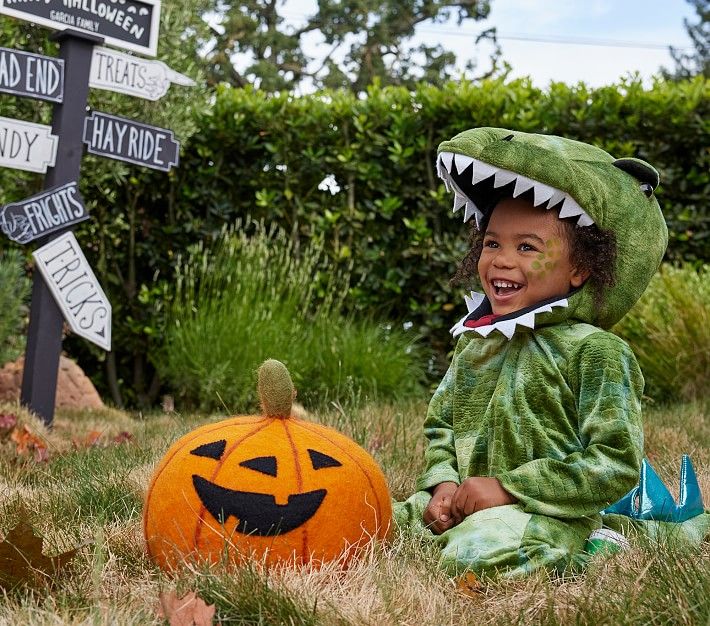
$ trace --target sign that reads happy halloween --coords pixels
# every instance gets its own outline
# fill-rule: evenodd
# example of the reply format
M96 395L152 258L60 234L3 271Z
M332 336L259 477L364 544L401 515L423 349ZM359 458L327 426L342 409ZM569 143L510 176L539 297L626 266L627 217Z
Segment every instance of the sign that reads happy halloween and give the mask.
M153 56L157 54L160 7L160 0L0 0L0 13L58 30L73 29L103 37L106 42L115 46Z
M51 134L51 127L49 126L0 117L0 166L40 173L46 172L48 167L54 166L58 142L58 136Z
M111 351L111 306L96 278L72 232L68 232L54 239L33 253L37 268L41 274L72 331L108 351Z
M87 145L90 153L128 162L158 170L167 171L178 164L180 144L174 139L172 131L144 124L131 120L94 111L90 117L85 118L83 140Z
M64 185L52 188L22 201L8 204L0 209L0 228L11 239L21 244L25 244L40 237L85 220L89 217L75 181Z
M25 96L55 102L62 102L64 83L64 60L56 58L0 47L0 91L14 95Z

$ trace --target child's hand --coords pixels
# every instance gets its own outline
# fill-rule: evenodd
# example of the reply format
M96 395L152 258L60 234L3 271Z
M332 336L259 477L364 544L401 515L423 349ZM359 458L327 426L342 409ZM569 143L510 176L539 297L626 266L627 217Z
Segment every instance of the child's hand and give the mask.
M459 523L467 516L477 511L492 507L515 503L517 499L505 490L496 477L471 477L464 480L452 496L450 512L455 524Z
M428 505L423 514L423 521L434 534L440 534L452 527L454 523L450 510L452 498L458 487L455 482L446 482L438 484L434 489L432 497Z

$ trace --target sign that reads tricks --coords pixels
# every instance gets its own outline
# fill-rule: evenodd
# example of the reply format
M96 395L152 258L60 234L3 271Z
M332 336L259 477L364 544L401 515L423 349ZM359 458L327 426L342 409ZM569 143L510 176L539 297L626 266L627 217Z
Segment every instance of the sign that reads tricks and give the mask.
M0 12L14 17L59 30L70 28L103 37L107 43L120 47L152 56L157 55L157 47L160 7L160 0L0 0Z
M185 86L195 86L195 81L173 70L161 61L155 61L147 60L104 47L94 46L89 83L91 87L103 89L156 101L166 94L171 84L174 83Z
M72 331L108 351L111 349L111 306L81 250L73 233L67 231L33 253L36 265L57 303Z
M131 120L94 111L90 117L85 118L83 140L87 145L90 153L108 157L160 170L168 171L179 163L179 143L174 138L172 131L144 124Z
M11 239L21 244L25 244L33 240L71 225L81 222L89 217L75 181L64 185L52 188L22 201L8 204L0 209L0 228Z
M62 102L64 83L64 60L56 58L0 47L0 91L16 95L36 98L54 102Z
M0 166L40 173L46 172L48 167L55 165L58 137L51 134L51 127L49 126L0 117Z

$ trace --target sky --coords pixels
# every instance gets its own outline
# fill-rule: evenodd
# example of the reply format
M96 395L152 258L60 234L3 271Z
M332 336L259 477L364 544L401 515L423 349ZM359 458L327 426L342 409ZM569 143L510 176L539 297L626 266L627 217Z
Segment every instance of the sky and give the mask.
M692 48L691 43L683 24L684 17L695 23L697 18L691 5L683 0L491 0L491 12L487 20L456 25L455 20L448 24L423 23L418 28L414 43L440 44L455 52L462 64L472 56L473 42L479 32L493 26L497 27L504 58L512 67L511 77L530 76L535 85L544 88L552 81L571 83L582 81L593 87L618 82L619 78L637 72L647 83L662 65L671 68L675 66L666 46ZM316 7L316 0L286 0L282 11L290 22L297 24ZM475 51L481 73L490 66L488 61L490 48L480 45ZM316 34L306 42L306 52L314 54L323 49ZM586 41L586 45L569 43L569 39ZM536 42L528 39L552 39L556 42Z

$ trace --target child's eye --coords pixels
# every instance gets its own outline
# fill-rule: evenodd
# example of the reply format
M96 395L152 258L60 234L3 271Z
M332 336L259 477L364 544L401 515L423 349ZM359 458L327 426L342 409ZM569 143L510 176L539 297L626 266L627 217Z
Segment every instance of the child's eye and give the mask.
M532 245L528 243L521 243L518 248L522 251L536 251L536 248Z
M496 248L498 247L498 243L496 241L492 240L485 240L483 246L489 248Z

